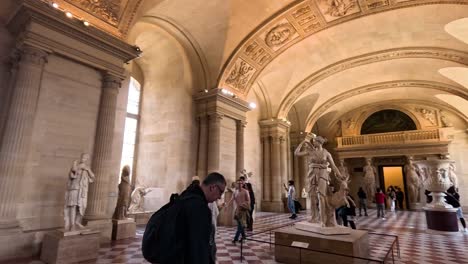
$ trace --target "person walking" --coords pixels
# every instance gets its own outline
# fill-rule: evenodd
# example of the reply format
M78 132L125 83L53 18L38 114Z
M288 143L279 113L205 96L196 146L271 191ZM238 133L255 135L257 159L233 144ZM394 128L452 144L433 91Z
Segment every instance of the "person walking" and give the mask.
M396 197L398 208L399 210L403 210L404 208L404 203L403 203L405 195L404 194L400 187L396 187L397 191L396 192Z
M378 218L382 217L384 220L385 216L385 195L380 188L377 188L377 193L375 194L375 198L377 206L377 218Z
M394 212L395 211L395 207L396 193L392 185L387 188L387 198L390 209L390 211Z
M355 202L353 198L349 193L349 191L347 191L347 194L346 199L348 200L349 206L344 209L344 213L343 224L347 227L349 222L351 228L354 229L356 229L355 221L356 211L356 206Z
M291 214L293 214L288 218L293 219L297 218L295 206L294 202L296 193L293 180L290 180L288 181L289 187L285 187L287 186L284 183L284 187L288 194L287 199L287 204Z
M227 205L227 207L231 205L233 201L236 203L236 207L234 215L234 219L236 220L237 224L237 229L234 238L232 242L234 244L239 241L239 237L241 236L241 240L244 240L246 238L245 229L248 220L250 208L250 197L248 192L245 188L243 179L239 179L237 182L238 186L237 187L238 191L229 202Z
M463 227L463 232L468 232L467 228L466 227L466 223L463 214L460 202L460 196L453 185L444 193L446 194L445 199L447 203L451 205L455 208L457 209L457 216L460 220L461 223Z
M362 216L362 209L364 210L365 216L368 216L367 211L367 195L363 189L364 188L360 187L358 192L359 204L359 216Z

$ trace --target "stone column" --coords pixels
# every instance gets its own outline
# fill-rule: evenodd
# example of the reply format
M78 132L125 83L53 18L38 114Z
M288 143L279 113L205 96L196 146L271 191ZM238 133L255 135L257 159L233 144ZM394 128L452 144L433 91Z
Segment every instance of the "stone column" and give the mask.
M208 117L206 116L201 116L198 118L199 122L199 135L198 150L197 171L196 170L197 175L203 179L207 174L207 149L208 143L207 145L208 139Z
M246 122L241 120L236 120L236 176L239 175L241 170L244 169L244 129L246 125Z
M122 79L118 77L108 74L104 74L103 78L100 105L97 124L92 164L92 169L95 174L96 178L94 183L90 184L88 199L88 204L85 217L88 226L101 231L101 236L107 240L111 238L112 226L111 220L112 213L107 210L108 208L110 184L113 176L117 177L115 168L112 167L113 161L112 144L113 140L118 90L120 88Z
M282 177L281 172L281 150L280 146L281 142L281 138L279 136L275 136L272 138L271 153L271 192L272 202L281 202L282 194L283 192L281 184Z
M284 182L287 186L288 185L288 181L291 180L289 176L289 167L288 162L289 164L288 158L288 154L287 137L286 135L280 137L280 161L281 181L281 185L282 187Z
M13 228L19 226L16 219L17 203L17 199L19 195L19 185L24 175L32 137L33 127L37 106L44 64L46 63L47 53L40 49L30 46L23 46L19 52L18 71L17 69L16 80L12 92L10 106L8 113L8 117L5 124L3 138L8 140L2 140L0 150L0 229L5 228Z
M271 199L271 181L270 162L270 152L271 148L270 141L270 136L266 136L262 138L263 152L263 200L268 201L272 200Z
M208 134L208 155L207 168L208 172L219 171L220 141L220 134L221 122L223 115L218 113L214 113L209 115L208 124L209 129Z

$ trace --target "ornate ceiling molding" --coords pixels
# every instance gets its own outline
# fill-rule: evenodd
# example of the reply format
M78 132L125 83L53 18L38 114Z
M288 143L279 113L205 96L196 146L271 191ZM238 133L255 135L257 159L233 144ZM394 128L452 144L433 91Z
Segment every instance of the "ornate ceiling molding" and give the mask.
M455 50L435 47L412 47L408 48L401 48L381 51L350 58L333 64L317 71L304 80L291 90L286 97L282 100L277 115L278 118L286 118L289 111L299 97L308 89L320 81L332 75L351 68L378 62L406 58L430 58L451 61L465 65L468 65L468 53Z
M306 127L305 131L311 131L313 126L317 121L320 117L323 114L330 108L346 98L348 98L365 93L374 91L388 89L406 87L412 87L432 89L441 91L456 95L468 100L468 91L465 87L451 85L449 84L431 81L417 80L401 80L397 81L392 81L373 84L360 87L347 91L336 96L328 100L319 106L314 112L310 114L306 121ZM378 104L384 104L384 102Z
M358 0L340 1L342 5L336 6L335 1L317 0L304 0L288 6L260 25L242 41L224 65L218 83L218 87L224 87L232 89L238 96L246 97L252 85L264 68L283 52L293 45L320 31L360 17L401 8L407 8L421 5L450 4L468 5L468 0L441 0L437 1L419 0Z
M143 1L144 0L52 0L59 5L60 9L71 12L77 18L88 21L93 26L120 38L125 38L132 23L138 9ZM51 0L40 0L47 3L51 2Z

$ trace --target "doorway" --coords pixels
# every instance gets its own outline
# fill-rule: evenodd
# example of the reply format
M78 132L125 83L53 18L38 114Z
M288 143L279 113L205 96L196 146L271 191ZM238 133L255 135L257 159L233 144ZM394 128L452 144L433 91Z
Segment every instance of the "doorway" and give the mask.
M403 166L381 166L380 170L382 175L380 181L382 187L383 185L383 190L387 196L386 191L389 186L399 187L404 194L403 209L407 209L408 208L407 203L406 186L403 171Z

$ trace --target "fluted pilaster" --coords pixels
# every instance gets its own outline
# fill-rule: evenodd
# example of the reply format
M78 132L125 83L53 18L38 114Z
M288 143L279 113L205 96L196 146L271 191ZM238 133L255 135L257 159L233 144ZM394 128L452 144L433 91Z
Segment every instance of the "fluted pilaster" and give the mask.
M271 155L270 154L271 146L270 141L270 137L264 137L262 138L263 150L263 200L270 201L271 199L271 178L270 163L270 159Z
M272 138L271 155L271 165L270 163L271 171L271 193L272 201L281 201L282 188L281 185L282 178L281 171L281 138L277 136Z
M206 116L202 116L198 118L199 126L199 133L198 150L197 171L197 175L203 179L207 174L207 163L208 133L208 117Z
M6 228L18 226L16 218L17 203L17 199L19 195L19 185L24 174L31 142L33 126L36 111L44 65L46 63L47 53L40 49L30 46L24 46L18 52L18 57L17 72L11 96L11 100L0 149L0 228Z
M236 175L239 175L240 171L245 168L244 167L244 132L246 124L246 122L245 121L237 120L236 123Z
M112 163L112 146L114 131L118 90L120 88L122 80L118 77L104 73L102 84L102 90L101 97L95 140L93 156L92 169L96 177L95 181L90 187L88 202L88 206L85 218L88 220L93 220L106 219L110 218L112 213L107 210L108 206L109 186L113 172Z
M220 135L221 121L224 115L216 113L210 115L208 123L209 123L208 149L208 159L207 166L208 172L219 171L220 167L219 159L220 155Z

